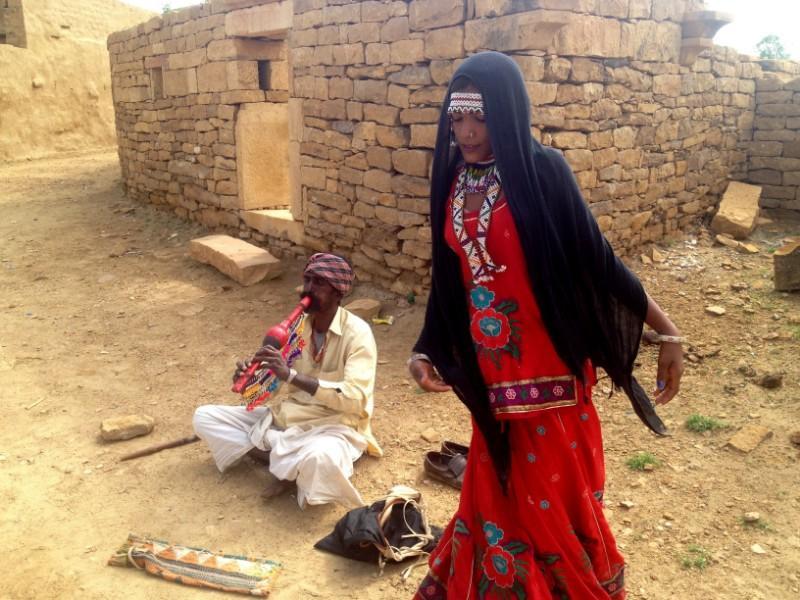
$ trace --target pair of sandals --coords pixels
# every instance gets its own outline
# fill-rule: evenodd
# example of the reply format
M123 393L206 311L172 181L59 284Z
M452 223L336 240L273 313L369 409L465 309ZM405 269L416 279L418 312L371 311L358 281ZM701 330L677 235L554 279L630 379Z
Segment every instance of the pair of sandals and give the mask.
M469 447L450 441L443 441L440 451L433 451L426 453L424 461L424 471L431 478L446 484L458 490L462 489L464 473L466 469Z

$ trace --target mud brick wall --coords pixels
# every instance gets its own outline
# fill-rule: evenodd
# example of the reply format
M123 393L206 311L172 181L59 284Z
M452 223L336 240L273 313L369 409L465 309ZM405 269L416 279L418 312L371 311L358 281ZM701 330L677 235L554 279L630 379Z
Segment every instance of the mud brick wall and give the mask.
M800 210L800 64L785 61L761 61L765 73L763 78L757 81L754 140L749 149L749 166L748 181L762 186L761 205L767 207Z

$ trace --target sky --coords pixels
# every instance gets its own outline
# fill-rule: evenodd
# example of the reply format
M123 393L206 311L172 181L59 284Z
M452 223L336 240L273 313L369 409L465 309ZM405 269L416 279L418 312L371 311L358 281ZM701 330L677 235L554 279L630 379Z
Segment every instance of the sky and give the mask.
M772 34L778 35L786 51L796 60L800 59L800 0L706 0L707 9L730 13L734 17L734 21L720 30L714 38L716 44L732 47L743 53L757 55L756 45L764 36ZM125 3L160 12L166 2L162 0L121 0ZM198 0L171 0L168 4L172 9L199 3Z

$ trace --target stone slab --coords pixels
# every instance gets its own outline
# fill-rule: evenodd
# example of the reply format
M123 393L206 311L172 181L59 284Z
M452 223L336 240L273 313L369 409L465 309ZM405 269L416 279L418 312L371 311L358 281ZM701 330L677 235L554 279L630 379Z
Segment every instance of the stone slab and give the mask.
M147 415L127 415L127 416L108 418L102 422L100 431L102 439L106 441L116 441L132 439L132 438L146 435L152 432L155 422L153 418Z
M289 168L289 113L288 104L268 103L245 104L239 111L237 116L235 136L236 142L236 156L239 198L238 208L246 210L283 208L290 205Z
M273 210L254 210L244 211L240 214L247 225L268 236L284 240L288 240L297 245L303 245L304 235L304 229L303 222L294 219L290 210L282 209L277 209Z
M800 240L796 240L786 244L777 250L773 255L774 277L774 286L777 291L789 291L800 290Z
M200 262L211 265L232 279L244 286L252 285L266 278L272 279L281 275L286 267L280 261L265 250L242 240L225 235L210 235L190 241L190 255Z
M754 450L759 444L773 435L772 431L763 426L750 424L741 429L728 441L727 446L744 453L748 453Z
M711 227L715 233L728 234L737 239L746 238L755 229L759 213L759 203L762 187L734 181L730 182L725 192L718 211L712 220Z
M468 52L490 49L501 51L528 50L547 50L552 43L556 33L574 19L573 15L564 11L543 11L538 11L500 17L467 21L465 25L465 33L464 46Z
M344 308L368 322L370 322L372 318L379 316L381 308L381 302L377 300L369 298L363 298L354 300L346 305Z
M293 0L282 0L282 1L270 3L230 12L225 17L225 33L227 37L256 37L260 38L274 36L282 36L292 27L293 19Z

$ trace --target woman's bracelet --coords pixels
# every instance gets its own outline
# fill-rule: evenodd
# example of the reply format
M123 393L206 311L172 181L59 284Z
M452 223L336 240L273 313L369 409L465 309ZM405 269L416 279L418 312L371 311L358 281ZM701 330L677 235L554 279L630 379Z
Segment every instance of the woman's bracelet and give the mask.
M655 334L650 338L654 341L658 343L674 343L681 344L686 341L685 337L681 336L675 336L659 334Z
M429 356L423 353L413 353L407 361L406 366L407 368L410 367L411 363L417 360L422 360L432 364L432 361Z

